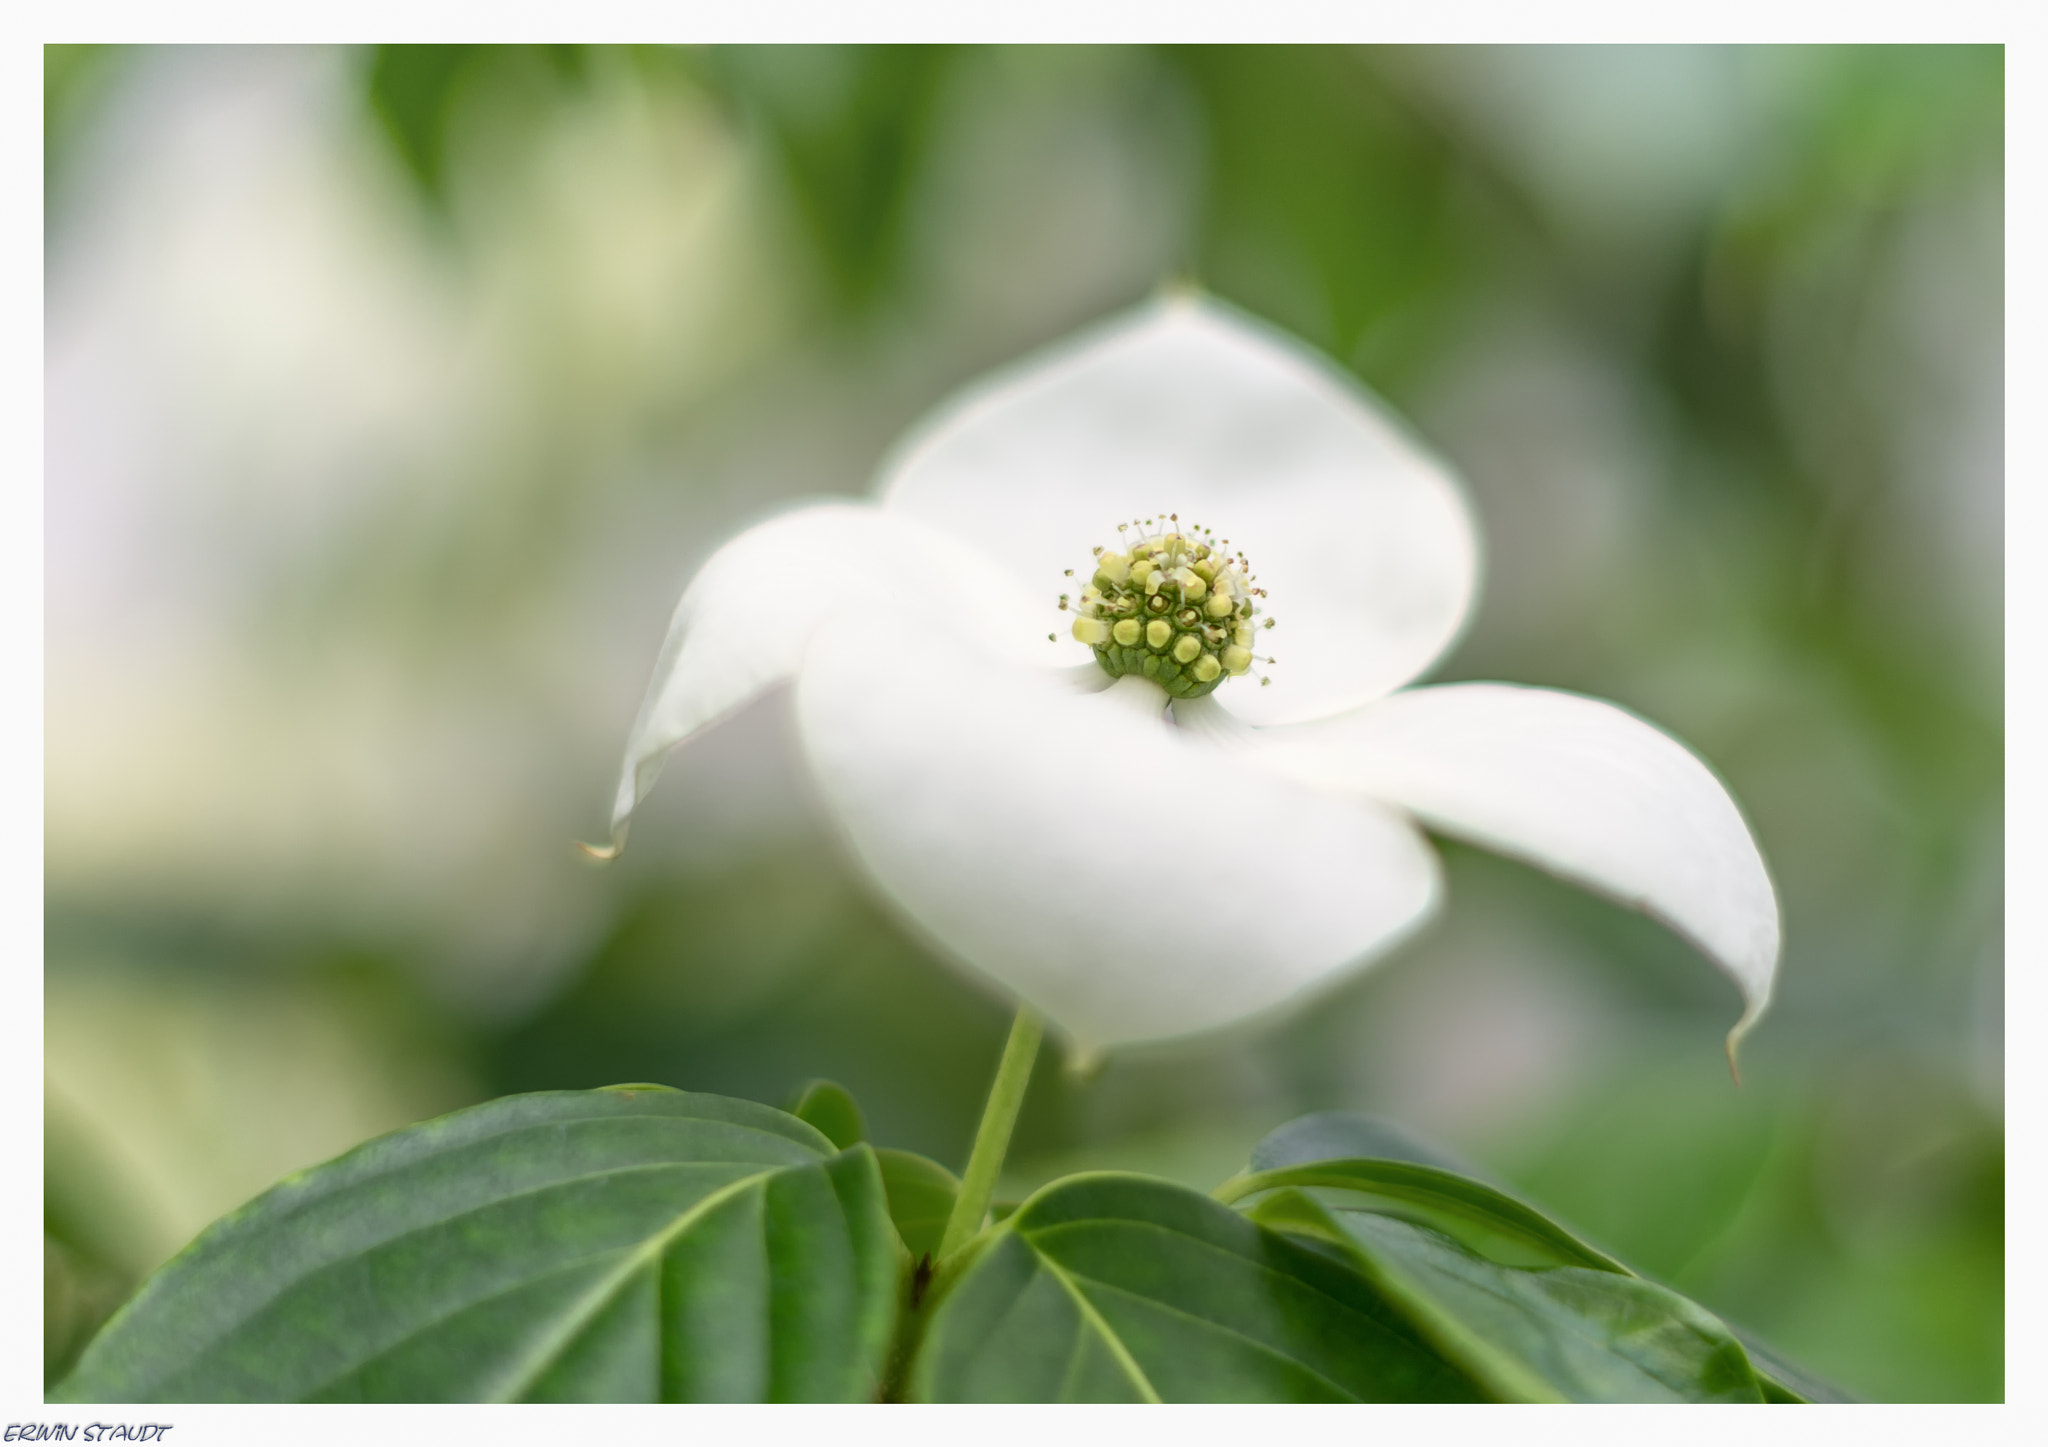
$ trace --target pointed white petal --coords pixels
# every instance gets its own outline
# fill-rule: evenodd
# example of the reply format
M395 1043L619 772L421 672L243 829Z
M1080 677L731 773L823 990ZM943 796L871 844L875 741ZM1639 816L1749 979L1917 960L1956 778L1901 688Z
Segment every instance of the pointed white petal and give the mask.
M1008 988L1088 1048L1164 1038L1218 1028L1285 1002L1392 944L1426 916L1438 892L1435 858L1414 826L1390 811L1271 779L1226 753L1183 738L1163 719L1164 694L1134 678L1089 697L1037 670L994 667L874 646L836 627L819 635L797 680L798 725L818 783L857 855L885 893L943 952Z
M1256 650L1279 658L1270 687L1229 684L1217 696L1233 713L1259 724L1326 716L1374 699L1417 676L1455 637L1474 593L1477 573L1477 535L1458 484L1376 400L1331 364L1281 333L1216 303L1177 298L1149 306L1008 369L941 408L883 469L882 504L996 547L1023 587L1051 607L1067 569L1085 569L1091 545L1116 546L1118 522L1177 512L1182 523L1206 525L1247 554L1277 625Z
M1035 613L1000 570L968 544L944 537L915 519L891 516L867 504L824 503L786 513L754 526L714 553L688 586L676 610L628 744L614 808L612 851L622 843L628 816L649 791L669 750L793 673L818 627L839 616L855 616L876 635L913 633L934 609L944 609L969 640L959 646L1014 658L1026 656ZM1044 656L1052 651L1041 628L1036 639Z
M1773 887L1755 842L1733 799L1706 765L1677 741L1614 705L1569 693L1499 684L1460 684L1406 691L1338 719L1259 732L1246 751L1282 776L1350 791L1411 810L1431 826L1520 858L1647 911L1692 940L1734 979L1746 1004L1730 1047L1755 1022L1769 1000L1780 949L1780 923Z

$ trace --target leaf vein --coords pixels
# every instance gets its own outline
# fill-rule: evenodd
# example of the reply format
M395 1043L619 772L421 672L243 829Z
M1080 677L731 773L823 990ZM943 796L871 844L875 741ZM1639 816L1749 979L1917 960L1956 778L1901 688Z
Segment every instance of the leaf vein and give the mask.
M775 1172L769 1169L730 1183L693 1203L668 1225L631 1251L618 1268L595 1284L565 1315L564 1321L492 1395L492 1401L517 1401L530 1389L542 1373L562 1355L574 1339L638 1272L656 1263L669 1246L710 1213Z
M1074 1301L1086 1324L1097 1332L1114 1359L1137 1388L1144 1401L1151 1404L1162 1404L1162 1399L1119 1336L1112 1330L1074 1280L1045 1253L1038 1252L1039 1263L1053 1275Z
M679 1165L727 1163L644 1162L564 1177L492 1199L379 1238L358 1251L329 1260L278 1285L276 1289L211 1336L195 1343L185 1359L162 1373L167 1378L186 1368L206 1351L240 1332L295 1290L338 1268L361 1262L397 1244L450 1225L490 1208L543 1193L552 1189L618 1175L672 1168ZM470 1307L520 1289L556 1271L569 1269L566 1263L526 1274L483 1295L471 1298L379 1347L364 1363L387 1353L413 1336ZM731 1187L787 1167L773 1167L714 1189L713 1196ZM308 1391L319 1391L356 1369L360 1362L319 1383ZM575 1258L575 1263L599 1259L612 1253L606 1251Z
M1124 1217L1120 1218L1101 1218L1095 1221L1067 1223L1077 1227L1112 1221L1116 1224L1155 1230L1184 1240L1215 1255L1220 1255L1256 1273L1290 1283L1321 1298L1345 1313L1371 1321L1371 1316L1310 1280L1281 1270L1265 1262L1171 1226ZM1067 1227L1063 1226L1034 1231L1033 1236L1050 1236Z
M1156 1298L1146 1296L1095 1278L1081 1278L1100 1290L1130 1299L1242 1341L1256 1351L1289 1364L1322 1382L1345 1399L1355 1402L1362 1401L1356 1394L1305 1361L1227 1324L1200 1315ZM1368 1317L1362 1318L1383 1335L1393 1335L1381 1324Z

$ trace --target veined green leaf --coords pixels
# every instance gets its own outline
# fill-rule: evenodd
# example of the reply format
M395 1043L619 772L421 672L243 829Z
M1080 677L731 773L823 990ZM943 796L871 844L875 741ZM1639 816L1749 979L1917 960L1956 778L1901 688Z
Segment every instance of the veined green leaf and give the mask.
M955 1281L944 1284L911 1375L912 1395L927 1401L1429 1401L1478 1399L1480 1391L1464 1373L1447 1363L1360 1274L1332 1255L1261 1227L1194 1191L1143 1176L1081 1175L1054 1183L1026 1202Z
M1445 1170L1400 1160L1326 1160L1239 1176L1217 1188L1216 1197L1227 1204L1280 1188L1314 1188L1333 1193L1334 1204L1347 1204L1432 1227L1491 1260L1508 1266L1576 1266L1629 1275L1628 1268L1575 1238L1535 1210L1494 1189Z
M396 1132L284 1182L213 1226L155 1275L92 1343L56 1396L67 1401L864 1400L875 1395L897 1305L899 1260L875 1153L865 1145L835 1154L826 1137L795 1117L749 1102L643 1086L509 1097Z
M1498 1265L1532 1268L1584 1267L1640 1278L1640 1274L1592 1247L1530 1205L1472 1178L1474 1168L1386 1123L1352 1112L1330 1111L1303 1116L1274 1129L1252 1149L1247 1172L1220 1187L1215 1195L1263 1219L1262 1203L1275 1191L1302 1189L1331 1211L1365 1211L1431 1228ZM1743 1347L1767 1401L1853 1401L1837 1389L1810 1378L1737 1329L1727 1328Z
M1723 1323L1682 1296L1639 1278L1580 1266L1523 1269L1490 1261L1437 1232L1376 1211L1332 1209L1300 1190L1269 1194L1251 1213L1254 1219L1280 1230L1301 1233L1344 1248L1370 1282L1401 1308L1442 1353L1505 1400L1601 1402L1763 1401L1762 1389L1741 1346Z

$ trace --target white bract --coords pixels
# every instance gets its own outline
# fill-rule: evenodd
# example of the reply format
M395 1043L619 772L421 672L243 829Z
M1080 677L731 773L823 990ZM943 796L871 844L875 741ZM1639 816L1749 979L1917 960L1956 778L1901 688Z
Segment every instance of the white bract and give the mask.
M1293 341L1212 302L1177 297L1137 310L966 390L914 433L884 466L875 503L820 502L762 522L716 552L683 594L628 746L612 824L614 850L667 753L780 680L791 679L807 762L854 852L885 895L945 953L1035 1007L1084 1050L1204 1032L1286 1004L1390 949L1430 916L1440 893L1438 865L1419 824L1519 857L1661 918L1731 975L1745 1002L1729 1048L1765 1008L1780 947L1776 900L1756 845L1727 791L1686 748L1615 706L1571 694L1485 682L1402 690L1447 647L1465 619L1477 581L1476 535L1458 484L1360 387Z

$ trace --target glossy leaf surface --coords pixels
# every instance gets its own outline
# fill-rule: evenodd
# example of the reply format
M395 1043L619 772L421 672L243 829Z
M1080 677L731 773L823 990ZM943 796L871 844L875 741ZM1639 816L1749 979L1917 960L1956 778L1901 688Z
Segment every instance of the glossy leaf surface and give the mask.
M1267 1190L1312 1188L1341 1193L1345 1205L1427 1225L1500 1264L1529 1267L1576 1266L1629 1275L1627 1268L1574 1237L1536 1210L1490 1187L1451 1172L1403 1161L1371 1160L1336 1160L1304 1163L1236 1178L1217 1191L1221 1200L1238 1201Z
M944 1284L911 1378L914 1396L931 1401L1120 1401L1241 1402L1474 1400L1481 1392L1465 1374L1443 1360L1365 1278L1329 1253L1269 1230L1186 1188L1134 1175L1087 1175L1056 1182L1022 1206L955 1282Z
M1634 1275L1640 1274L1592 1247L1529 1204L1471 1178L1480 1174L1471 1164L1382 1120L1353 1112L1329 1111L1302 1116L1273 1130L1251 1150L1247 1172L1218 1190L1219 1197L1241 1203L1257 1216L1259 1192L1291 1181L1331 1207L1372 1210L1433 1228L1480 1254L1503 1264L1588 1266ZM1854 1401L1853 1397L1789 1364L1748 1333L1728 1327L1742 1345L1767 1400L1786 1403ZM1440 1169L1441 1177L1404 1171L1398 1163Z
M90 1346L57 1395L70 1401L555 1401L864 1400L875 1396L896 1308L899 1258L875 1154L864 1145L836 1154L826 1137L793 1116L751 1102L637 1086L509 1097L393 1133L282 1183L209 1229L145 1285Z
M1435 1231L1375 1211L1331 1209L1300 1191L1285 1190L1268 1197L1251 1214L1272 1227L1306 1233L1344 1247L1366 1277L1402 1308L1439 1349L1504 1400L1593 1402L1762 1401L1762 1390L1741 1346L1720 1320L1678 1294L1633 1276L1578 1266L1521 1269L1488 1260Z

